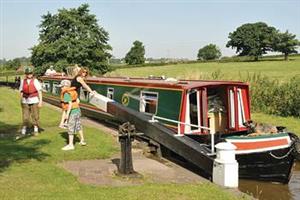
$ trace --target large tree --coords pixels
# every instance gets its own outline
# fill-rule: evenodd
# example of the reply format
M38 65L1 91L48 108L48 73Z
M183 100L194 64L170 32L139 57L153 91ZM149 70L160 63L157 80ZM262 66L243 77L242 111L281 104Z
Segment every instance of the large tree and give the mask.
M39 43L32 48L32 55L31 60L33 65L42 73L44 72L45 68L50 65L54 65L56 69L61 70L70 65L77 64L88 67L92 70L96 70L105 73L108 69L108 60L111 55L109 52L112 48L108 43L108 33L102 27L98 25L97 20L95 15L89 13L89 8L88 4L83 4L77 8L65 9L59 9L57 14L48 13L42 16L42 20L40 26Z
M240 56L254 56L255 60L258 60L259 57L268 52L266 51L271 51L272 49L272 42L277 32L275 28L267 25L267 24L262 22L259 22L255 23L248 23L241 26L237 28L234 32L230 33L229 34L229 39L231 39L227 42L226 47L229 47L236 48L236 53L239 53Z
M203 47L204 48L199 49L198 54L197 56L198 60L212 60L217 59L221 57L221 52L219 48L214 44L210 44Z
M297 53L297 48L300 44L299 40L296 39L296 35L292 34L287 31L283 33L280 33L278 32L274 39L273 48L274 51L277 51L283 53L285 57L285 60L288 60L288 55L292 53Z
M125 62L130 65L141 64L143 64L145 61L145 49L142 42L138 41L134 41L133 44L133 46L126 55L125 58Z

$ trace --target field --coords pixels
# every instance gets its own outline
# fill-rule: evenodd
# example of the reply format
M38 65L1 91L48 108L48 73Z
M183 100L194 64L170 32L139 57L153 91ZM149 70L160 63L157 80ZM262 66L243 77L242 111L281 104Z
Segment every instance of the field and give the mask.
M124 200L143 199L201 199L244 199L248 197L240 196L238 197L227 191L210 183L196 184L155 184L147 183L136 186L118 187L105 187L86 185L79 182L75 176L61 168L58 163L68 160L101 159L108 158L113 154L117 153L119 149L118 144L112 136L92 127L84 127L88 147L81 147L76 143L76 150L72 152L64 152L60 149L65 143L66 133L57 127L59 121L60 113L46 106L41 109L41 125L45 130L37 137L29 137L15 141L13 137L21 126L21 112L17 92L7 88L0 87L0 93L6 95L0 95L0 132L1 136L0 145L0 199L98 199L120 199Z
M107 74L106 76L117 76L140 77L148 77L149 75L160 76L164 75L168 77L172 77L180 79L209 79L213 78L212 75L217 79L236 80L243 80L247 79L248 75L259 74L267 76L273 79L278 79L281 81L285 81L290 79L295 76L300 78L300 55L295 57L291 57L291 61L275 60L263 60L259 62L227 62L229 63L213 62L202 63L184 64L168 65L164 66L127 68L122 69L121 67L114 71Z

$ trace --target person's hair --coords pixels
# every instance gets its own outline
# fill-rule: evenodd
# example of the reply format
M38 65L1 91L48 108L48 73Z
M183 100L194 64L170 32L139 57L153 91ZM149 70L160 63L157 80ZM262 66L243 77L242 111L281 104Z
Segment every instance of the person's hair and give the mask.
M88 68L84 68L82 67L79 71L77 75L78 76L82 76L83 73L86 72L86 77L89 73L89 72Z

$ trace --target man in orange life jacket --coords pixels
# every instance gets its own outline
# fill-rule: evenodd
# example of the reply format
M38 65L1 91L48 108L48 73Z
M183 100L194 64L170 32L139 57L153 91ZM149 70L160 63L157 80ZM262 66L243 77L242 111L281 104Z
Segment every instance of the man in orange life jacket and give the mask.
M31 116L32 120L32 123L34 127L34 135L38 135L39 119L39 108L42 107L42 88L40 83L33 75L33 69L29 67L25 67L25 79L20 82L20 86L19 88L21 99L22 112L23 120L23 127L20 134L25 135L26 133L28 125L29 127L30 118Z
M87 144L85 143L84 139L83 132L80 119L81 115L81 112L79 106L79 101L77 92L75 87L70 87L71 85L71 81L67 80L62 80L59 86L60 88L61 86L61 104L63 112L67 112L62 114L65 115L65 119L68 121L67 123L69 139L68 145L67 145L61 149L64 150L71 150L75 149L73 141L74 141L74 134L79 131L80 138L80 142L79 144L83 146Z

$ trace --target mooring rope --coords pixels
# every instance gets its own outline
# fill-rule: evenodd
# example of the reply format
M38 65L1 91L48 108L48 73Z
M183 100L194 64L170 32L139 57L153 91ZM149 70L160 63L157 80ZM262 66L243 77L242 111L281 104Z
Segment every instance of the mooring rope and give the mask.
M288 156L294 149L295 148L291 148L285 155L281 156L277 156L275 155L271 152L269 153L273 158L278 159L282 159Z

